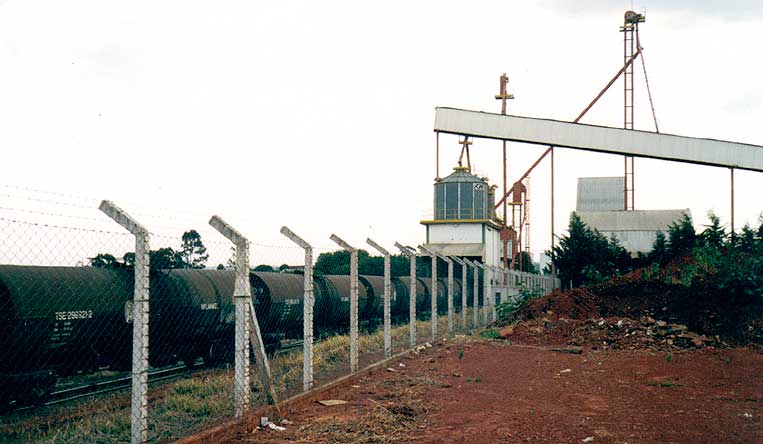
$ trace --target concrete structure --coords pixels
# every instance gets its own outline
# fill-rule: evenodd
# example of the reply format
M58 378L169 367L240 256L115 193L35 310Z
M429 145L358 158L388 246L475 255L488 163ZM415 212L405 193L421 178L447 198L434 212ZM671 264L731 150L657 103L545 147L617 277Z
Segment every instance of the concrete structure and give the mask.
M594 228L609 238L616 237L624 248L634 256L638 253L649 253L652 249L657 233L661 231L667 234L668 227L674 222L682 219L685 213L691 218L690 209L676 209L672 210L592 211L576 212L582 221L591 228Z
M481 178L472 174L465 167L456 167L451 175L436 181L434 185L434 219L421 221L426 228L426 248L444 256L453 256L470 258L492 266L500 265L503 252L500 236L501 221L497 218L494 209L494 199L493 188L488 183L486 178Z
M617 238L621 245L634 256L640 253L647 253L651 251L658 232L667 233L668 228L672 223L681 220L685 214L691 217L690 209L650 210L623 210L623 197L624 181L622 177L578 178L578 189L576 213L587 226L598 231L609 238Z

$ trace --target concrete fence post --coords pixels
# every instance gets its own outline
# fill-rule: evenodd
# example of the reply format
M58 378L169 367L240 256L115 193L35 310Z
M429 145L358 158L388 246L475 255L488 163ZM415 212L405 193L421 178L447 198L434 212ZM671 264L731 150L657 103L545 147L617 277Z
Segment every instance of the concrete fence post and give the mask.
M346 251L350 253L350 311L350 364L351 372L356 372L358 368L358 250L350 245L335 234L331 234L330 239L336 243Z
M131 444L143 444L147 442L147 391L149 340L149 277L150 273L149 252L149 232L140 224L125 212L110 201L103 200L98 209L135 236L134 292L133 301L132 385L131 416Z
M453 331L453 306L454 302L453 291L454 286L453 273L453 261L447 257L438 253L436 253L439 258L444 261L447 265L448 274L447 285L447 306L448 310L447 315L448 335L452 335Z
M461 324L463 329L466 330L467 328L467 319L466 315L467 307L467 266L465 262L459 258L454 256L450 258L461 266L462 274L462 283L461 287L462 291L461 300Z
M279 231L285 236L305 250L304 270L303 295L303 391L310 390L313 386L314 381L313 370L313 341L314 343L313 321L314 305L315 301L313 283L313 251L312 246L294 233L288 227L284 226Z
M404 246L396 242L395 245L401 252L403 254L409 256L410 269L409 274L410 278L409 291L409 338L411 347L416 347L416 305L417 289L416 266L416 253L414 249L410 247Z
M492 294L490 301L490 307L492 322L497 322L497 316L495 298ZM495 282L499 287L503 288L503 278L504 274L502 269L498 267L492 267L496 276L500 279L500 282Z
M208 223L236 246L235 278L233 299L235 306L235 356L234 360L235 372L235 388L234 392L236 417L240 419L249 409L251 392L250 385L249 347L250 343L255 353L260 378L263 388L277 408L277 398L272 383L272 378L252 297L249 279L249 243L247 239L218 216L213 216Z
M431 257L432 265L431 290L431 333L433 342L436 339L438 323L437 302L437 255L420 244L419 248L423 253Z
M492 273L489 265L483 264L484 282L484 289L483 318L483 322L486 327L489 323L488 318L488 314L489 308L491 304L492 298Z
M471 262L475 267L475 274L478 278L478 273L477 269L483 270L483 298L482 311L478 307L477 300L475 300L475 308L474 306L475 314L475 327L479 327L479 319L481 316L486 324L487 319L486 314L487 312L485 308L488 301L488 292L489 286L488 279L489 279L487 266L484 265L476 261ZM478 279L475 279L475 299L478 292ZM480 311L484 312L484 316L479 315Z
M390 253L385 249L368 237L366 242L384 256L384 305L383 309L384 325L384 352L385 358L389 358L391 355L391 272Z

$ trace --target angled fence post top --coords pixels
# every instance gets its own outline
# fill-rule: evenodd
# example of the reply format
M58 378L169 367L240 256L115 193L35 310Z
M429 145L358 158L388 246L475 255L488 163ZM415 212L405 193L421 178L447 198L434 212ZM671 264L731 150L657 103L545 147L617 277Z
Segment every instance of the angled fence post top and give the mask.
M357 252L357 249L351 246L345 241L339 237L335 234L330 235L330 239L342 247L342 248L351 253Z
M375 249L385 256L390 256L390 253L385 249L371 239L367 238L366 242Z
M437 257L436 254L422 245L419 245L418 247L420 251L421 251L425 254L434 258Z
M439 258L445 262L449 264L451 264L454 262L449 258L439 253L435 252L434 254Z
M210 219L209 224L219 232L233 243L237 245L247 244L248 240L230 225L218 216L214 216Z
M402 254L409 256L414 256L417 254L415 250L413 248L406 246L403 245L398 242L395 242L394 246L400 250Z
M458 257L452 256L449 258L451 259L456 263L462 266L466 266L466 262Z
M481 263L476 261L472 261L472 265L477 268L481 269L484 271L486 268L486 266Z
M304 249L311 249L312 246L285 226L283 226L280 231L283 235L287 237Z
M148 230L140 224L133 218L123 210L117 206L112 202L104 199L99 206L99 210L101 211L120 225L136 236L140 236L148 234Z

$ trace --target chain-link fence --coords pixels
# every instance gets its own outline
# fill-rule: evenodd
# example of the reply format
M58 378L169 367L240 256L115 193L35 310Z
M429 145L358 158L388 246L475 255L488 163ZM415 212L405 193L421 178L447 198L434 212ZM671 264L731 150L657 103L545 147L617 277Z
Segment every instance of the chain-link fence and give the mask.
M369 239L353 243L340 238L304 240L284 226L282 242L270 246L253 241L218 217L172 217L145 210L129 214L112 203L86 199L66 202L42 201L34 209L7 208L0 216L0 308L3 318L0 400L3 412L0 428L0 442L167 442L234 418L357 371L420 344L474 331L495 319L495 305L523 295L528 287L544 293L554 288L548 278L490 268L464 258L449 258L423 248L382 246Z

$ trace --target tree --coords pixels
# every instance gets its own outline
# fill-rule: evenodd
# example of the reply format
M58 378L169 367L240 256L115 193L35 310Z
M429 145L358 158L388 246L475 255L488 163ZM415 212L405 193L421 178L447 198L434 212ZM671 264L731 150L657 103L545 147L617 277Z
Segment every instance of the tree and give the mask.
M708 214L711 224L706 226L705 230L701 233L700 238L703 244L704 245L719 250L723 247L727 237L725 230L721 225L719 217L711 210Z
M110 254L106 253L107 254L99 254L94 257L89 259L90 263L90 266L94 267L103 268L116 268L121 266L114 256Z
M647 256L647 260L652 263L656 263L661 265L665 263L668 257L666 235L661 231L657 231L655 242L653 244L652 250Z
M151 250L149 253L150 268L154 270L159 269L170 269L187 268L183 257L181 253L174 251L170 246L165 248L161 248L157 250Z
M668 255L668 260L689 255L697 243L697 236L691 218L686 213L679 222L673 222L668 229L668 238L669 240L667 250Z
M628 271L632 268L632 261L629 254L620 244L616 238L609 240L597 230L590 230L577 214L573 213L570 219L569 234L561 237L558 245L553 248L549 255L557 270L560 278L565 285L571 281L573 286L595 283Z
M521 271L531 273L537 273L538 271L533 262L531 255L525 251L521 251L516 254L514 260L514 269ZM521 264L521 270L520 269L520 262Z
M255 267L254 267L253 271L264 272L273 272L275 271L273 267L269 265L267 265L261 264L263 265L258 265Z
M206 248L203 243L200 235L197 231L192 229L182 234L182 241L181 250L179 253L182 259L184 266L181 268L189 268L200 269L204 268L207 260L209 256L206 252Z

